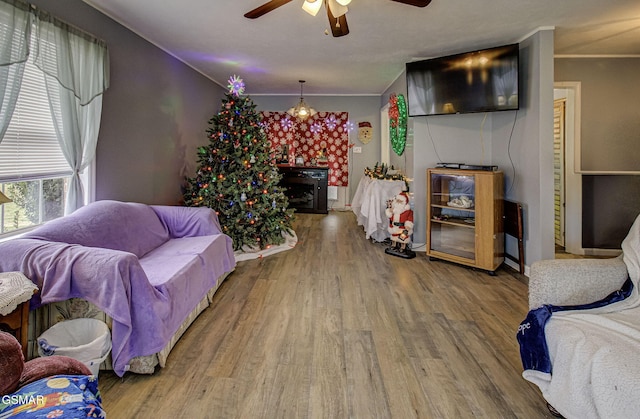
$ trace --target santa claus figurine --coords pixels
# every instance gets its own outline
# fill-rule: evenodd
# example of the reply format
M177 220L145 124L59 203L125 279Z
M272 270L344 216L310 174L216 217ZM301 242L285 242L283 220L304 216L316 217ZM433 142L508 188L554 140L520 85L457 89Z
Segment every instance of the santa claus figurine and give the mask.
M406 258L414 258L416 253L411 250L411 241L413 229L413 212L410 208L408 194L405 192L400 192L394 199L390 200L385 211L386 216L389 218L389 225L388 230L391 236L391 246L385 250L386 253Z

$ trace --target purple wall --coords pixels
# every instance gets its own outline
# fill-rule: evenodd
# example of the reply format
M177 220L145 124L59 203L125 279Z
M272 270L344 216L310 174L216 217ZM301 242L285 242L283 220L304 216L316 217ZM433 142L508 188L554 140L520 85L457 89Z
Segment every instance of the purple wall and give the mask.
M101 13L79 0L33 0L33 4L48 11L61 20L78 27L107 42L110 56L110 87L104 95L101 125L96 158L96 200L112 199L153 204L178 204L181 199L180 187L185 176L193 176L196 168L196 148L207 143L206 130L209 119L218 111L225 89Z

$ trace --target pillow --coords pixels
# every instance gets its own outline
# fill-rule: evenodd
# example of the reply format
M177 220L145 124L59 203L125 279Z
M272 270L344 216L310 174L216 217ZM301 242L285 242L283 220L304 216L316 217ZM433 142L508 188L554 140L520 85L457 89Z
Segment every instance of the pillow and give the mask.
M0 372L0 396L6 395L12 393L18 388L20 379L24 369L24 359L21 346L17 339L12 335L8 333L0 331Z
M58 355L36 358L25 363L23 372L19 382L19 387L23 386L43 378L55 375L92 375L91 370L82 362L70 357Z

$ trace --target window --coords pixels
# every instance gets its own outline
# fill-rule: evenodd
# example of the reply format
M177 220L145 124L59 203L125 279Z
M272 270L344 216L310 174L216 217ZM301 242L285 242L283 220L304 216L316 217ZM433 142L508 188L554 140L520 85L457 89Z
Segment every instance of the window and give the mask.
M45 84L44 74L35 65L30 58L26 63L20 92L11 121L0 145L0 190L14 202L0 206L0 235L30 227L64 215L64 198L71 170L65 159L57 139L49 105ZM59 98L54 98L52 105L59 109L60 104Z
M72 212L88 202L88 196L94 195L87 178L92 174L102 106L102 95L108 87L108 52L106 43L21 0L0 0L0 136L0 190L14 201L0 206L0 235L20 230Z
M14 201L0 207L0 218L2 222L0 226L0 234L12 232L37 225L64 215L64 194L68 184L68 177L62 178L42 179L0 184L0 190Z

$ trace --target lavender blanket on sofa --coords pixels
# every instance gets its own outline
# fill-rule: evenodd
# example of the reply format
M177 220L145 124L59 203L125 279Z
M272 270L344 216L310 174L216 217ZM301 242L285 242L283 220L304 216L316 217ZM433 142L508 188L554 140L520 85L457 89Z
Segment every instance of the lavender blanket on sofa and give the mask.
M0 271L21 271L39 286L41 292L32 299L32 307L76 297L92 302L112 318L112 355L114 371L120 376L125 373L132 358L156 353L164 348L178 328L197 304L216 283L220 276L234 269L235 263L231 239L222 233L215 212L207 208L197 208L147 205L114 201L99 201L79 209L71 215L51 221L19 238L0 243Z

